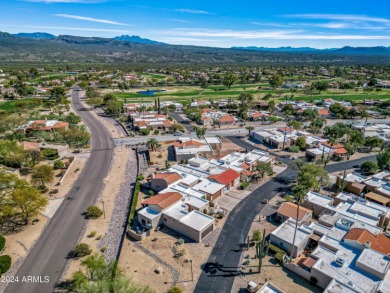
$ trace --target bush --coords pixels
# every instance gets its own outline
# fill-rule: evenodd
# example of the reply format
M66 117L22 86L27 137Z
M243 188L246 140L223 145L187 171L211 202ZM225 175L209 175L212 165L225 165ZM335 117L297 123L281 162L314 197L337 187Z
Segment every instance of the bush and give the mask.
M135 216L136 208L138 200L138 198L140 190L140 183L137 181L135 185L132 202L131 206L130 213L128 221L128 222L130 225Z
M274 254L280 253L284 253L284 251L278 247L270 243L268 247L269 247L269 251Z
M149 197L150 196L154 196L155 194L155 192L154 191L150 189L148 192Z
M4 274L5 273L10 269L11 265L11 257L8 255L3 255L1 256L0 257L0 275Z
M54 162L54 169L59 170L57 169L61 169L65 167L65 165L61 160L57 160L55 161Z
M137 178L138 181L140 181L144 180L144 176L143 175L139 175Z
M84 243L81 243L76 245L74 251L73 249L72 254L76 257L83 257L88 255L92 253L92 249L90 249L89 245Z
M53 189L52 190L51 189L49 193L50 195L57 194L59 191L59 189Z
M177 286L173 286L175 287L171 287L168 291L168 293L181 293L183 292L181 288Z
M276 259L278 263L282 263L283 261L283 259L286 253L283 251L284 252L280 252L276 253L275 258Z
M379 168L377 163L375 162L369 161L365 161L360 167L361 171L365 172L363 173L371 174L375 173L378 169Z
M240 186L242 190L243 188L243 190L249 187L249 182L247 181L243 181L245 182L242 182Z
M46 157L45 158L50 160L54 160L59 158L58 151L55 149L49 148L45 148L47 149L43 149L41 152L42 157Z
M90 234L87 235L88 238L91 238L96 236L97 232L95 231L91 231Z
M99 207L95 206L88 206L86 214L87 218L92 219L96 219L103 215L103 212Z
M141 129L139 133L142 135L145 135L146 136L150 134L150 130L146 129L142 129L142 131Z
M291 146L288 150L288 152L291 152L296 153L300 151L300 147L296 146Z
M106 252L107 248L108 247L104 246L99 250L103 253Z
M185 240L183 238L179 238L176 243L177 245L181 245L185 243Z
M5 249L6 239L3 237L5 236L0 235L0 252L3 251L4 247Z
M158 135L159 134L159 130L155 130L154 133L154 135Z

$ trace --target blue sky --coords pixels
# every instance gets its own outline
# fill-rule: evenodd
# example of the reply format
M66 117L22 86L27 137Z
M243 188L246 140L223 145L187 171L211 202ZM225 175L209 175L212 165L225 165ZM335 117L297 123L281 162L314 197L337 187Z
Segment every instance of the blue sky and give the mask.
M390 1L384 0L288 0L283 1L245 0L206 0L37 0L1 0L0 5L1 16L0 21L0 30L12 33L21 32L48 32L56 35L65 34L88 36L113 37L121 34L137 35L172 44L181 44L224 47L239 46L263 46L268 47L291 46L295 47L308 46L319 48L350 46L390 46Z

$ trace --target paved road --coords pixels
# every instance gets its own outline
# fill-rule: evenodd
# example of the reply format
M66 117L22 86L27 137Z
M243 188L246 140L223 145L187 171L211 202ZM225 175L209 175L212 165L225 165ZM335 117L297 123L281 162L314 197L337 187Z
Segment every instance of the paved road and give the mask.
M194 132L195 130L192 124L191 125L191 121L185 119L180 116L179 113L175 112L170 112L169 115L173 118L179 123L183 125L186 129L186 130L190 132Z
M194 292L198 293L205 292L230 292L235 278L240 269L239 264L241 252L238 251L238 245L244 243L251 227L253 220L264 206L261 202L265 199L269 199L273 197L281 191L285 190L287 186L292 180L296 178L297 172L295 169L290 167L283 172L254 191L237 205L230 213L222 230L215 246L212 251L204 270L199 279ZM326 168L330 172L335 172L350 168L367 160L375 160L375 155L360 159L348 161L336 164L330 165ZM240 139L235 139L234 142L244 148L251 149L256 149L258 148Z
M109 132L106 129L83 105L79 100L82 95L81 91L72 91L72 101L75 109L91 131L92 139L92 149L90 157L87 163L73 187L51 220L38 241L28 255L23 264L16 274L19 277L20 283L11 283L7 288L5 292L12 293L18 292L29 293L41 293L52 292L60 278L67 262L66 257L78 241L86 221L82 214L88 206L93 204L102 187L103 181L107 174L112 160L114 144ZM46 275L50 279L49 283L21 283L22 278L28 276L41 276L42 280Z

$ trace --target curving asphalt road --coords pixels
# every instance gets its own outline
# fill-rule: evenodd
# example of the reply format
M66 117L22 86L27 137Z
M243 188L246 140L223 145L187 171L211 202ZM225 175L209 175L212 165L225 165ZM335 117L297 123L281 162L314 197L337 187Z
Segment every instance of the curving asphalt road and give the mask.
M296 178L297 170L291 167L293 161L286 159L278 159L290 165L290 167L274 178L255 190L247 197L238 204L230 213L222 230L215 246L212 251L207 263L203 266L203 271L198 281L194 292L199 293L205 292L210 293L230 292L234 281L234 277L238 275L240 270L240 259L241 253L238 249L240 244L244 243L248 234L254 218L264 206L261 202L265 199L270 199L280 192L284 190L291 181ZM375 160L375 155L360 159L352 160L327 166L328 172L334 172L352 168L354 166L368 160ZM258 149L257 147L236 137L227 137L236 144L249 150Z
M55 287L63 272L67 261L66 256L73 248L78 241L86 221L82 214L88 207L94 203L103 185L103 180L106 176L109 170L113 155L114 144L110 134L106 129L80 101L83 94L78 89L73 89L72 94L72 101L75 109L90 130L92 139L91 140L92 148L90 157L86 165L72 188L39 239L30 252L16 275L19 279L19 282L10 283L4 292L11 293L19 292L28 293L40 293L53 292ZM22 282L24 276L26 278L29 276L41 277L42 282ZM46 276L50 277L48 283L43 282Z

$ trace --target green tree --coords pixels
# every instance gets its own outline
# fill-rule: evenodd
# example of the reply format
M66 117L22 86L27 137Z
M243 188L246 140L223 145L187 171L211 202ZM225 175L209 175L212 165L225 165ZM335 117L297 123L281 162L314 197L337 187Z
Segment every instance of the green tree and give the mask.
M53 87L49 92L49 98L55 100L56 104L61 104L62 101L66 99L66 92L65 88L64 88L60 86L55 86L57 87Z
M77 123L81 122L81 118L77 115L71 112L72 113L70 113L65 117L65 121L70 123L71 124L79 124Z
M151 151L156 151L160 145L156 138L150 138L147 142L146 144L147 148L153 150Z
M313 83L313 85L314 89L318 90L320 94L322 91L326 91L329 87L329 86L328 82L324 81L320 81Z
M246 93L241 93L238 98L239 102L240 100L239 114L241 118L246 119L248 110L249 109L252 107L253 101L254 100L253 95Z
M249 126L245 128L248 130L248 135L250 135L251 131L253 131L255 128L253 126Z
M48 202L47 198L40 193L36 188L30 187L24 187L26 188L15 189L10 195L8 204L11 204L13 208L16 215L20 216L26 226L30 218L34 217L45 208Z
M297 181L308 190L310 190L319 191L322 186L326 186L329 185L329 176L326 170L321 166L317 165L313 163L308 163L310 164L305 164L301 166L299 172L297 176Z
M54 178L54 172L52 167L48 165L39 165L34 168L31 175L31 180L34 184L38 183L41 187L45 187L45 184L48 183L52 182Z
M271 78L269 79L269 83L272 88L276 88L282 86L284 81L283 78L283 76L279 74L278 74L271 76Z
M238 77L234 74L228 72L228 73L225 74L223 78L223 85L227 87L228 87L229 91L231 87L235 82L236 84L237 78Z
M302 122L296 120L292 120L290 121L286 124L290 127L294 128L295 130L299 130L301 129L303 124L302 123Z
M265 174L271 174L273 173L273 169L270 163L262 162L258 162L258 164L256 166L256 171L258 171L261 178L263 178Z
M26 123L27 121L24 117L17 114L6 114L4 115L0 115L0 133L4 134L8 134L9 132L12 136L16 136L17 132L19 131L19 127Z
M25 161L26 157L26 153L23 149L16 141L6 140L0 140L0 164L2 164L9 167L14 167L18 168L22 166Z
M315 109L308 108L306 109L305 109L301 115L303 117L307 120L312 121L318 117L318 115L319 115L317 110Z
M316 118L314 119L313 119L309 126L309 130L314 134L318 133L326 124L326 119L322 118Z
M204 137L206 133L206 130L208 130L204 127L196 127L195 129L197 137L200 138Z
M360 144L355 142L348 142L344 144L344 147L347 151L347 159L349 160L351 156L355 154L358 149Z
M377 162L379 169L384 170L389 170L390 172L390 149L383 149L377 156Z
M335 103L329 106L329 111L334 115L338 117L346 118L348 116L348 112L347 108L342 105L339 103Z
M90 134L86 129L84 126L73 126L68 129L59 129L58 132L62 137L63 139L69 146L78 148L83 147L89 144L90 138Z
M305 138L300 136L300 137L297 138L296 142L296 146L298 147L302 150L304 150L306 147L306 140Z
M384 145L384 140L382 138L378 137L367 137L365 140L365 146L369 147L371 152L373 148L380 148L382 149Z
M362 172L369 174L373 174L377 172L378 168L379 168L377 163L372 161L367 161L362 164L361 164L360 168Z

